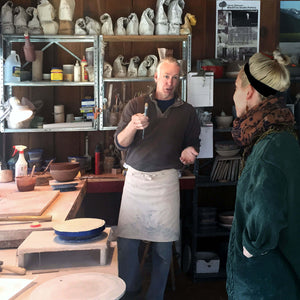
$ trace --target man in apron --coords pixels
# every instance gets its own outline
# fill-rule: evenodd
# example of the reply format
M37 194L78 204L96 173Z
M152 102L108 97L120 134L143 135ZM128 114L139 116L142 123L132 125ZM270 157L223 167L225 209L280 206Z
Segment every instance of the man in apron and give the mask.
M200 141L200 125L194 108L179 98L176 91L180 80L180 66L175 58L167 57L158 64L154 77L156 86L152 93L135 98L129 101L124 110L114 137L116 146L121 150L126 151L125 161L128 168L125 180L118 224L118 253L119 275L126 283L128 299L133 299L141 289L141 281L138 252L140 241L152 241L152 271L150 285L145 299L158 300L163 299L170 266L172 251L172 242L178 240L180 232L179 221L179 212L180 200L178 170L184 165L193 164L198 154Z

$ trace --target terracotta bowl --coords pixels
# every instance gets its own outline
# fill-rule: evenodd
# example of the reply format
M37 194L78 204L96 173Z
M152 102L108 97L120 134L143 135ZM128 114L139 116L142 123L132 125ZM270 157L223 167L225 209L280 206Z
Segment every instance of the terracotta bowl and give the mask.
M15 179L17 186L18 190L21 192L31 191L35 189L34 188L36 183L36 176L31 176L33 177L27 176L19 176L21 177L16 177Z
M53 170L71 170L79 167L80 166L79 162L62 162L60 163L52 163L50 166L50 171Z
M50 168L50 173L52 177L56 180L60 182L72 181L76 176L80 169L79 165L78 167L70 169L60 170L54 170Z

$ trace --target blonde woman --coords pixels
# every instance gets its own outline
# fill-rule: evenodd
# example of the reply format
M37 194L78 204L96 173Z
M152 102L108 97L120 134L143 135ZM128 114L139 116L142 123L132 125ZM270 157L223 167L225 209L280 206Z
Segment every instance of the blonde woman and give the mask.
M241 70L238 75L235 83L236 89L233 97L237 114L233 126L232 135L235 142L243 147L242 169L237 187L234 219L230 235L227 265L227 290L229 299L300 299L300 151L299 144L294 131L294 120L293 115L285 105L280 93L288 89L290 82L289 73L285 66L289 63L289 58L277 51L273 51L273 57L260 53L254 54Z

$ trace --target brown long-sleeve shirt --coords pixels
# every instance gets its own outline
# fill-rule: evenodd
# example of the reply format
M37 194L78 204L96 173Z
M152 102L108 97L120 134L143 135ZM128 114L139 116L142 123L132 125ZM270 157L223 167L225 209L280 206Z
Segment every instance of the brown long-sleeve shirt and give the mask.
M161 112L156 102L153 98L153 94L138 97L130 100L123 110L122 116L115 134L115 144L121 150L126 150L126 163L132 167L140 171L151 172L174 168L179 170L183 166L179 159L182 151L186 148L190 146L194 147L199 152L200 138L199 140L200 130L200 124L194 108L189 104L177 98L174 104L169 107L164 113ZM149 126L145 129L144 136L142 140L142 130L138 130L135 135L134 139L130 146L124 149L118 144L117 139L118 134L124 129L131 120L131 116L137 113L144 113L144 103L148 101L148 110L147 115L149 118Z

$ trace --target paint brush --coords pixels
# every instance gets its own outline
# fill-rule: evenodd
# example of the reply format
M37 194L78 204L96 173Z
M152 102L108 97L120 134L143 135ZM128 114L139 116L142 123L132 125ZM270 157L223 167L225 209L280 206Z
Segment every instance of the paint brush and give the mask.
M148 105L147 101L144 106L144 115L147 116ZM144 139L144 137L145 129L143 129L142 135L142 139Z

